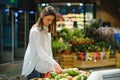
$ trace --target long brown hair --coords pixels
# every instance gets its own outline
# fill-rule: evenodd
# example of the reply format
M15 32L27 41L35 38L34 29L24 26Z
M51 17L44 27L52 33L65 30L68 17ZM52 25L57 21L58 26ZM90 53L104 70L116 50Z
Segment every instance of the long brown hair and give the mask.
M43 22L43 18L41 18L49 15L51 15L55 17L52 23L52 25L51 23L48 27L49 30L48 31L52 33L54 35L56 35L56 14L55 9L51 6L46 6L42 11L39 18L38 17L38 21L36 23L40 28L41 26L41 30L44 30L43 25L44 27Z

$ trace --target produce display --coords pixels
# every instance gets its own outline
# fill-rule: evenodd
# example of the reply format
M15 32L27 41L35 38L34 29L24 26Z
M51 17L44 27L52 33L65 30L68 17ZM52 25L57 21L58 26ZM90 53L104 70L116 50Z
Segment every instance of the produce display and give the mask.
M63 72L58 74L59 73L53 72L51 72L50 75L45 78L45 80L87 80L88 76L90 75L91 71L88 71L80 70L77 68L69 68L67 69L63 69Z

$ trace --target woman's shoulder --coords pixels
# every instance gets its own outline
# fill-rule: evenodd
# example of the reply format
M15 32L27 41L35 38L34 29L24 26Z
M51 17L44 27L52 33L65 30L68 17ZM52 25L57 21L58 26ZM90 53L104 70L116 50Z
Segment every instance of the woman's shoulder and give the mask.
M40 32L39 27L31 27L30 32L30 36L33 35L41 35L39 34Z
M33 25L30 30L31 32L35 32L33 31L38 32L40 31L40 27L36 25Z

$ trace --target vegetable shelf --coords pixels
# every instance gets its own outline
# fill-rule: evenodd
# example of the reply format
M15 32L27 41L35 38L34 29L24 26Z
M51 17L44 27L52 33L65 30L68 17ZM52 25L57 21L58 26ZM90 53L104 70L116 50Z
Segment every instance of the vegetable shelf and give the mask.
M111 59L106 59L93 61L82 61L75 59L73 61L73 67L84 68L89 68L102 67L112 66L116 65L116 58L109 58Z

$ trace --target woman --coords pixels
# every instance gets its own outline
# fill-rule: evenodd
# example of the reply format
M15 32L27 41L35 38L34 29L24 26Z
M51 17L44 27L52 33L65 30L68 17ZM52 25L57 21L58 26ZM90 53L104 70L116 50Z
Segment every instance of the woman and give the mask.
M33 25L30 31L29 37L29 41L27 49L25 55L23 64L22 75L27 76L27 79L29 80L35 78L41 78L43 77L43 73L48 73L46 72L54 71L58 73L59 73L63 70L62 69L58 63L53 59L51 44L51 32L54 36L55 35L56 29L56 14L54 8L52 6L48 6L46 7L45 7L41 13L39 18L37 22Z

